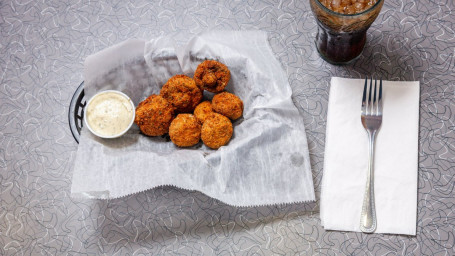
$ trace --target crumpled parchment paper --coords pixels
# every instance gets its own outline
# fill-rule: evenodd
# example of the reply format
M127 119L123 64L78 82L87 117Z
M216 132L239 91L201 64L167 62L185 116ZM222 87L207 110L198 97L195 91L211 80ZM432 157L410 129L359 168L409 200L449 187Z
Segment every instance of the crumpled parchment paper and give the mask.
M201 142L192 148L178 148L165 137L149 137L141 134L137 126L133 126L128 133L118 139L102 139L92 135L88 129L83 128L75 161L71 193L73 197L107 199L120 197L165 185L170 185L189 190L196 190L231 205L240 206L250 206L302 202L315 199L306 136L303 121L291 98L292 92L284 72L269 46L266 33L258 31L210 31L190 39L186 46L176 49L171 38L161 37L148 42L141 40L129 40L87 57L84 72L85 79L84 90L88 99L98 91L110 89L120 90L130 96L136 105L152 93L158 94L163 84L173 75L184 73L192 77L198 64L207 59L216 59L227 65L231 72L231 79L226 90L239 96L244 102L244 116L233 123L235 131L230 142L217 150L210 149ZM204 98L209 99L214 95L204 92Z

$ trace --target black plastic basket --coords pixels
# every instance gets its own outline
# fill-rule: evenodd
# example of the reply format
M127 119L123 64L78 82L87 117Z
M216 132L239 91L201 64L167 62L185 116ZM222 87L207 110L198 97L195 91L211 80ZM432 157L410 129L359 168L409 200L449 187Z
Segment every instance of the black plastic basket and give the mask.
M84 109L86 105L86 102L84 90L84 81L78 87L75 92L71 100L68 113L69 125L73 136L77 143L79 143L80 134L83 126L84 121Z

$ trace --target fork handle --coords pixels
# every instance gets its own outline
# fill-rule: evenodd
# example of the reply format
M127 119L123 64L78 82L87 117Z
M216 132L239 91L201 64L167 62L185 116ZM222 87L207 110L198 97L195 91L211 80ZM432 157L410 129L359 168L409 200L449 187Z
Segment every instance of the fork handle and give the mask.
M369 154L368 169L366 186L361 214L360 228L362 232L371 233L375 231L377 223L376 216L375 206L374 187L374 148L375 142L376 132L368 132L369 142Z

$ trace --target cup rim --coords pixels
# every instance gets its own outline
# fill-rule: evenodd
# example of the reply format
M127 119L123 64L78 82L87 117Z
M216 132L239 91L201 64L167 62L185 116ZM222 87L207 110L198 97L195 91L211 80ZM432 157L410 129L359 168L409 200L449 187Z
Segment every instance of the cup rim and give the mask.
M133 123L134 123L135 117L135 106L133 102L129 96L122 92L117 90L105 90L97 93L90 98L86 105L86 109L87 111L88 107L94 98L95 98L99 95L111 92L115 93L120 95L129 101L131 105L133 110L133 114L129 124L123 131L117 134L109 136L102 135L94 131L90 126L87 120L87 113L84 113L84 121L85 125L89 130L91 133L101 138L109 139L116 138L117 138L123 135L131 128Z
M372 11L376 7L382 2L384 1L382 0L378 0L375 5L374 5L367 9L359 13L353 14L344 14L333 11L325 6L318 0L312 0L314 1L325 11L333 15L336 15L346 17L353 17L362 15Z

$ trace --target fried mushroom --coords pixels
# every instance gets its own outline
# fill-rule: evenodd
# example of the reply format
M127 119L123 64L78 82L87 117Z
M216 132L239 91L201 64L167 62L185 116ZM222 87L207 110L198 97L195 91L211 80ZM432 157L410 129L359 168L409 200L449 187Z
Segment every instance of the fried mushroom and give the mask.
M218 149L218 148L227 144L231 138L233 133L233 127L231 121L226 117L220 114L214 113L204 122L202 126L201 137L202 140L205 145L213 149Z
M195 108L194 113L195 116L201 124L203 124L207 118L211 116L214 112L213 113L212 105L210 101L205 101L203 102L202 102Z
M200 141L201 135L201 125L193 114L179 114L172 122L169 129L169 134L171 141L175 144L180 147L188 147L192 146L196 144Z
M160 95L167 100L174 106L177 113L189 113L193 112L194 108L199 104L202 99L202 92L196 85L195 81L191 78L185 75L176 75L171 77L162 88L160 92Z
M231 120L235 120L241 117L243 113L243 103L241 99L235 95L231 93L227 92L223 92L218 94L217 94L213 97L212 102L212 107L214 111L223 115L231 119Z
M223 91L230 79L230 72L226 65L217 61L213 60L207 60L199 64L195 72L194 77L197 86L202 90L206 90L210 92L217 93Z
M136 109L135 122L139 127L142 133L149 136L160 136L167 133L172 120L174 115L174 109L170 103L165 99L158 95L152 95L140 103L138 105Z

